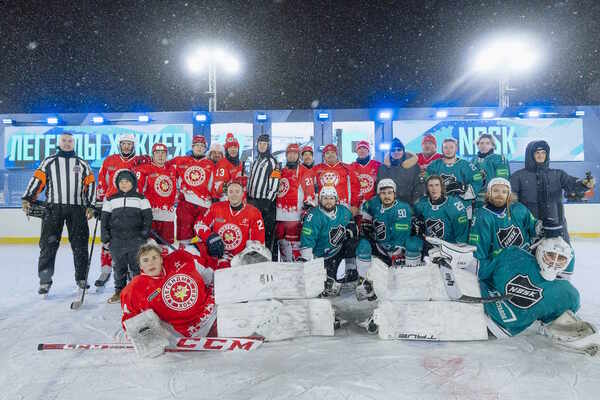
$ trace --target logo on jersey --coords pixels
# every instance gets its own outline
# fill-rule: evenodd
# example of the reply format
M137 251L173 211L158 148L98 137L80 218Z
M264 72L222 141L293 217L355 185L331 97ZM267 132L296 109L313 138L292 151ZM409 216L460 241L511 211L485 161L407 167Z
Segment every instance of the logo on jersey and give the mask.
M330 228L329 235L329 241L331 245L331 246L336 247L340 245L345 237L346 233L346 229L343 225L338 225L338 226L331 229Z
M371 175L367 174L360 174L358 177L360 184L360 194L365 194L370 192L373 190L375 181L374 182L374 178Z
M225 250L231 251L239 247L242 241L242 233L240 229L237 225L231 223L227 223L220 228L217 232L223 239Z
M517 226L511 225L510 227L498 229L497 236L500 245L503 249L511 246L515 246L519 247L523 245L524 239L521 231Z
M198 285L191 277L185 274L175 274L164 283L162 289L162 298L166 306L170 309L176 311L184 311L189 309L194 306L198 299Z
M290 186L289 180L286 178L282 178L279 182L279 190L277 196L278 197L280 198L285 196L289 190Z
M169 176L163 175L159 175L156 179L154 183L154 191L162 197L168 197L172 194L174 186L173 182Z
M186 169L184 176L184 180L189 186L194 187L200 186L205 180L206 176L204 169L199 166L195 165Z
M385 222L376 220L374 220L373 223L375 234L376 240L378 241L382 241L386 239L386 229Z
M339 177L337 173L333 172L326 172L322 174L320 178L321 186L337 186L339 182Z
M543 289L535 286L531 282L529 276L520 274L510 280L505 286L505 293L513 296L508 301L512 304L522 309L526 309L531 307L540 301L543 297Z
M427 219L425 222L426 226L426 230L429 236L432 236L438 238L443 238L444 236L444 222L440 219Z

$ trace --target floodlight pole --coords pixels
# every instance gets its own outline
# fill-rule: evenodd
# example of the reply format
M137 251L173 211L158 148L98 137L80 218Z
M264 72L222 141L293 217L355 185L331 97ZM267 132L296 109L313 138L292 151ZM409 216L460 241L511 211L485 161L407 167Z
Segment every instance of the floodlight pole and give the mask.
M499 107L503 108L507 108L510 106L509 91L510 91L509 87L509 83L508 76L504 75L499 78L498 85L498 97Z
M209 104L208 111L213 112L217 111L217 98L216 75L216 64L212 59L208 66L208 78L209 88L207 93L209 97Z

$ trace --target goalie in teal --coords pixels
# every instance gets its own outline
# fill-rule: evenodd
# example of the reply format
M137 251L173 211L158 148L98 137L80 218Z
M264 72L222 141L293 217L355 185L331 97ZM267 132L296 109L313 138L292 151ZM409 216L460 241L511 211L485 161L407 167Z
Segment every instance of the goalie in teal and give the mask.
M358 229L348 208L339 204L337 192L333 186L323 186L319 193L319 206L311 209L304 219L301 233L300 248L300 257L297 261L305 261L324 256L327 273L327 280L325 284L325 289L322 295L324 297L339 295L343 282L354 281L359 278L354 264L355 260L355 253L358 242ZM345 271L342 271L341 263L345 258Z
M360 281L356 290L357 300L374 299L372 289L366 280L366 274L371 264L372 255L377 256L389 266L416 266L421 264L421 252L423 244L421 239L411 235L411 224L412 212L409 204L396 199L396 183L391 179L381 179L377 186L377 196L364 203L361 208L361 224L360 231L362 236L359 242L356 252L356 262Z
M541 233L541 224L536 223L536 220L528 209L523 204L516 202L511 202L511 191L510 182L503 178L494 178L488 184L486 198L486 204L482 207L475 210L468 242L477 248L474 255L479 263L479 275L488 275L487 270L495 257L504 249L513 246L528 250L536 237Z

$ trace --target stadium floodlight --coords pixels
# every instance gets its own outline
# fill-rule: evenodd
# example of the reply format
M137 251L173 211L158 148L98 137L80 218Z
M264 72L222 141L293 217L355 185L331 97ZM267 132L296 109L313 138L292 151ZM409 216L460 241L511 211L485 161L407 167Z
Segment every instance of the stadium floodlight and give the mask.
M448 111L444 110L438 110L436 113L436 118L446 118L448 115Z
M585 111L581 110L577 110L575 113L576 116L585 116Z
M530 39L516 36L510 37L500 37L493 40L482 47L476 56L473 64L475 72L484 73L492 73L498 77L498 89L499 103L500 107L509 107L510 103L509 96L509 78L512 73L522 73L531 70L538 62L540 58L539 54L539 50L535 48Z
M48 117L46 120L47 124L51 125L55 125L58 124L58 118L56 117Z
M531 118L536 118L540 117L541 113L541 111L539 110L531 110L527 112L527 116Z
M392 117L392 112L388 110L383 110L385 111L380 111L378 114L378 119L381 120L390 120Z
M92 122L95 124L103 124L104 122L104 118L101 116L95 116L92 118Z
M483 111L481 115L483 119L484 118L493 118L495 114L495 112L491 110L485 110L487 111Z
M317 115L318 120L324 122L322 121L327 121L329 118L329 113L325 112L319 112Z
M144 114L145 115L139 115L138 118L138 122L149 122L150 119L149 116Z
M216 86L217 72L218 66L229 73L234 74L240 72L240 61L232 54L224 49L215 47L200 47L188 55L185 61L188 71L193 74L197 74L207 70L208 72L209 88L207 93L209 96L209 112L213 112L217 110L217 91Z
M196 113L195 120L197 122L204 123L208 121L208 117L207 114L203 113L198 113L197 115Z
M264 122L267 121L268 117L269 116L265 113L258 113L256 116L256 120L260 122Z
M379 146L379 150L382 151L389 151L391 147L390 143L381 143Z
M14 120L10 118L3 118L2 121L3 124L8 125L12 125L14 122Z

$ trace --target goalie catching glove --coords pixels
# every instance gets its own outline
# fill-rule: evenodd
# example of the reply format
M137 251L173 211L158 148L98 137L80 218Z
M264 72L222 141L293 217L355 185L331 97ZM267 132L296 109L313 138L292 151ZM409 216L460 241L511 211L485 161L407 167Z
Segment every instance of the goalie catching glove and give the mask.
M432 237L426 237L427 242L435 246L435 247L428 251L428 255L431 260L435 260L437 258L443 258L454 268L459 268L467 270L477 275L478 265L478 260L474 258L473 253L477 250L475 246L468 245L460 243L450 243L438 238Z

